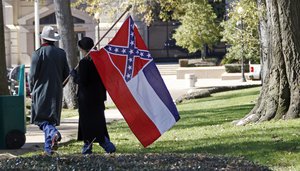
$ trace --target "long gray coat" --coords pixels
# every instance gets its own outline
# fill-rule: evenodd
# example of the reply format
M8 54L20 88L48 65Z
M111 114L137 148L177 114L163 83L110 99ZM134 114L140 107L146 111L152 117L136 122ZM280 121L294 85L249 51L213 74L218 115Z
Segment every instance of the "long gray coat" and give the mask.
M30 83L30 88L32 95L31 118L31 123L38 125L43 122L47 121L57 126L60 125L61 110L62 108L63 81L68 77L69 73L69 69L66 57L65 51L53 45L49 44L44 44L32 54L32 60L29 77Z

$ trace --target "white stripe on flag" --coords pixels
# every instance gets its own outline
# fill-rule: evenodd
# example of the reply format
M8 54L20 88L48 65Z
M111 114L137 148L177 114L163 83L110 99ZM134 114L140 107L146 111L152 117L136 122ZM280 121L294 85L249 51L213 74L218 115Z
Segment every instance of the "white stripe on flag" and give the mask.
M165 105L161 100L147 80L143 72L139 72L136 76L127 83L127 85L131 93L137 102L143 110L156 126L162 135L162 133L163 133L172 127L176 122L174 117L167 107Z

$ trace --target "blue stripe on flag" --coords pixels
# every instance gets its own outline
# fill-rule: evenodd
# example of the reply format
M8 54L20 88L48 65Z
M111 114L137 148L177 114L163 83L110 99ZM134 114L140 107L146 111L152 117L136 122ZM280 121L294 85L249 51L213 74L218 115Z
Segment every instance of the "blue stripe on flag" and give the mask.
M152 60L143 70L144 74L147 79L149 83L152 87L156 93L167 107L170 111L174 117L177 122L180 118L177 109L169 92L158 70L154 62Z

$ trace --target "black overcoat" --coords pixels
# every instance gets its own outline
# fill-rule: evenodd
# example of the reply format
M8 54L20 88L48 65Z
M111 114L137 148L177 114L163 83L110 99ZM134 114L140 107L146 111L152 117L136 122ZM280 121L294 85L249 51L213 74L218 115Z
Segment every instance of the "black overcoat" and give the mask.
M86 56L85 58L81 59L79 63L79 67L78 72L79 79L77 80L78 84L78 91L79 117L78 140L86 140L90 142L96 138L94 142L104 142L104 136L107 136L109 138L107 130L105 117L104 114L105 106L104 102L106 99L106 90L91 58Z
M32 60L30 68L30 72L29 76L32 101L31 112L31 123L38 125L45 121L47 121L57 126L60 125L61 111L62 107L63 85L63 81L68 77L69 73L69 69L68 65L65 51L53 45L43 44L40 48L33 52L32 56Z

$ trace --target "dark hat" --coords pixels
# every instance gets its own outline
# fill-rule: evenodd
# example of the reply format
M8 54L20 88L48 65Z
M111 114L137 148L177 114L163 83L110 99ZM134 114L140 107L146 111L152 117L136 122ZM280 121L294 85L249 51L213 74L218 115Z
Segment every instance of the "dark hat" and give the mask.
M88 51L93 48L94 44L93 40L89 37L84 37L79 41L78 42L78 46L82 49Z

